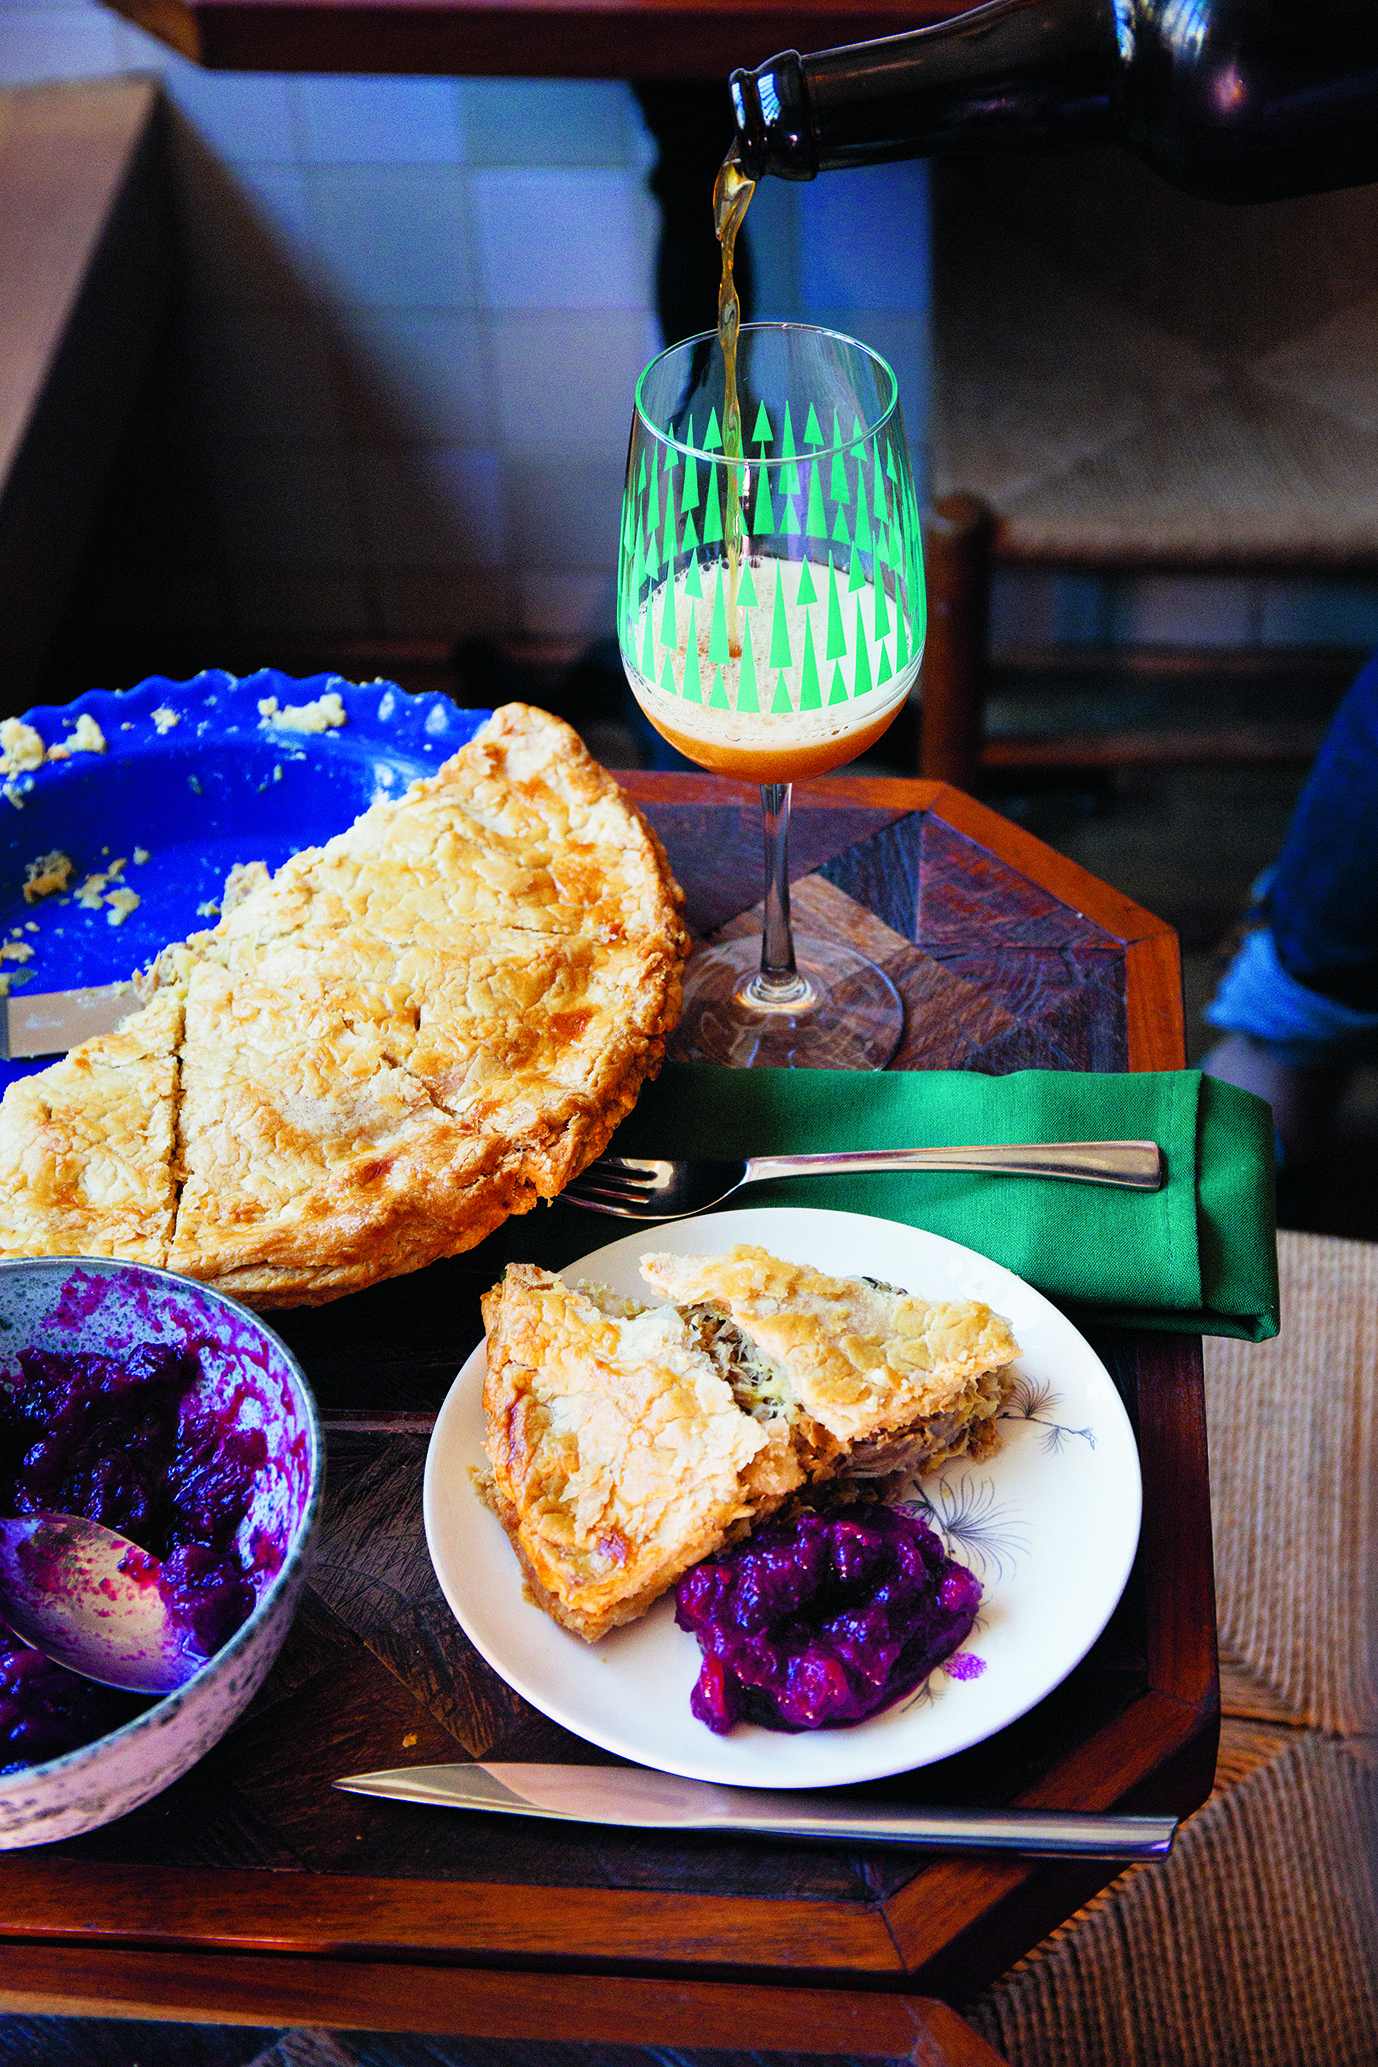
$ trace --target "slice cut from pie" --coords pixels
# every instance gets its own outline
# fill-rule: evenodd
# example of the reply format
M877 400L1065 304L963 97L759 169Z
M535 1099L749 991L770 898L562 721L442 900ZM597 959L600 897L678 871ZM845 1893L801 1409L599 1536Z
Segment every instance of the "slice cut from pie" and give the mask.
M271 878L261 867L241 869L218 926L160 953L143 983L149 1004L108 1042L93 1042L11 1089L0 1108L0 1254L91 1253L138 1256L219 1285L258 1307L318 1302L474 1245L509 1215L555 1195L603 1146L661 1060L678 1012L686 939L680 894L652 829L566 724L516 704L497 711L466 748L399 799L381 801L326 846L301 851Z
M489 1478L480 1487L510 1537L534 1597L557 1621L590 1641L640 1614L687 1569L809 1486L826 1479L929 1471L956 1455L990 1450L1018 1351L1007 1322L978 1302L931 1303L860 1279L837 1279L741 1245L721 1257L644 1256L641 1274L678 1303L647 1308L589 1284L574 1288L534 1266L512 1266L482 1304L488 1341L484 1401Z
M513 1265L483 1303L488 1348L484 1400L491 1479L483 1488L514 1545L533 1596L556 1620L590 1642L639 1615L691 1565L723 1544L733 1528L778 1506L804 1479L783 1423L771 1429L741 1411L728 1384L673 1307L637 1309L528 1265Z
M134 1016L118 1032L86 1041L59 1063L12 1084L0 1105L0 1256L80 1254L123 1257L160 1266L166 1262L176 1209L176 1187L172 1176L179 1052L183 1021L182 1001L168 994Z
M640 1260L641 1275L662 1295L689 1309L724 1335L725 1352L738 1368L737 1392L758 1411L783 1415L790 1423L810 1477L934 1468L958 1454L981 1455L997 1441L995 1418L1009 1393L1017 1347L1007 1321L977 1301L932 1302L865 1278L833 1278L807 1265L783 1261L755 1245L739 1244L720 1255L649 1254Z

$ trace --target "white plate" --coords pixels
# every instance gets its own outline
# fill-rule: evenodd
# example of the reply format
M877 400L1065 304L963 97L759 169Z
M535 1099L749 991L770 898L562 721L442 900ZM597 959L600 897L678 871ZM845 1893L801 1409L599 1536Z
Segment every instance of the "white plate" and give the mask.
M425 1465L424 1516L430 1554L445 1597L471 1642L506 1681L544 1714L606 1750L668 1773L754 1787L810 1787L857 1782L910 1770L961 1751L1011 1723L1056 1686L1088 1651L1113 1611L1127 1579L1139 1535L1141 1488L1136 1447L1124 1408L1105 1368L1080 1333L1038 1292L1003 1267L949 1240L890 1221L834 1211L784 1208L736 1211L644 1229L585 1257L564 1275L599 1279L626 1295L651 1297L638 1274L638 1258L650 1250L714 1254L744 1240L838 1274L867 1274L931 1298L978 1298L1009 1318L1021 1347L1017 1390L996 1456L979 1465L958 1462L921 1482L949 1552L974 1570L984 1587L980 1616L962 1654L981 1661L977 1677L952 1678L940 1667L917 1693L859 1725L792 1735L740 1724L721 1738L691 1716L688 1700L701 1663L696 1639L674 1626L672 1592L639 1621L591 1645L566 1632L524 1597L518 1565L502 1529L472 1488L471 1469L483 1463L482 1345L460 1371L437 1420Z

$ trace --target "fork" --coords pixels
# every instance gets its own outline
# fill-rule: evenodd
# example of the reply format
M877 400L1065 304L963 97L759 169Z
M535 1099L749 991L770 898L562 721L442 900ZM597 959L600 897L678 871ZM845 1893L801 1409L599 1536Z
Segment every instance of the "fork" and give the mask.
M753 1157L738 1161L600 1157L565 1188L561 1198L586 1209L633 1220L667 1220L707 1210L747 1184L783 1177L902 1171L948 1171L1052 1177L1151 1191L1160 1190L1164 1176L1161 1151L1155 1141L1119 1141L953 1146Z

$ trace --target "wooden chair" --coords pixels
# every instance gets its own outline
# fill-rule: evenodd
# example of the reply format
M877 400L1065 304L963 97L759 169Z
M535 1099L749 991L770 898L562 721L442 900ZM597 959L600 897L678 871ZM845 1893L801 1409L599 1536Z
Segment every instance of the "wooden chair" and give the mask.
M1250 208L1228 208L1179 195L1123 153L950 161L935 167L933 480L936 503L929 536L930 642L925 662L921 771L968 786L996 767L1307 760L1319 740L1319 723L1197 726L1167 735L985 737L991 572L1019 568L1103 576L1210 575L1247 579L1259 603L1265 578L1378 576L1378 188ZM1354 652L1302 654L1258 635L1193 652L1187 626L1174 665L1264 682L1279 668L1342 685ZM1021 642L1016 664L1026 670L1068 657ZM1116 649L1120 665L1142 664L1145 654Z

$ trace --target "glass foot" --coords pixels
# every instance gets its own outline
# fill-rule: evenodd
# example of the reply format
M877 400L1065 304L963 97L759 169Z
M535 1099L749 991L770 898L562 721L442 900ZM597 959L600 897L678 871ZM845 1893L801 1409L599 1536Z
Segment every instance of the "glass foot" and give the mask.
M795 935L795 952L800 981L787 994L763 992L759 984L760 937L755 935L695 951L685 973L683 1013L668 1049L672 1059L751 1067L882 1069L893 1056L903 1033L904 1007L897 990L881 970L855 950L819 938Z

